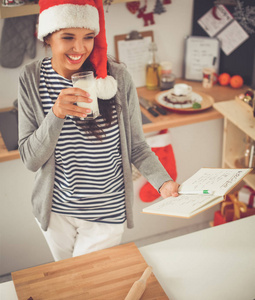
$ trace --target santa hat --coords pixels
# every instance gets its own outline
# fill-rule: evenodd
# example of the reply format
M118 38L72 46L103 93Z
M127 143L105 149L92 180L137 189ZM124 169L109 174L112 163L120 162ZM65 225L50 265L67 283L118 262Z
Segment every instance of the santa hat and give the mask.
M40 7L40 11L38 29L38 39L41 40L49 34L64 28L86 28L94 31L95 33L94 48L89 58L95 69L97 76L97 96L102 99L110 99L117 93L117 81L111 76L107 75L107 47L105 29L105 25L104 12L102 0L40 0L39 3Z

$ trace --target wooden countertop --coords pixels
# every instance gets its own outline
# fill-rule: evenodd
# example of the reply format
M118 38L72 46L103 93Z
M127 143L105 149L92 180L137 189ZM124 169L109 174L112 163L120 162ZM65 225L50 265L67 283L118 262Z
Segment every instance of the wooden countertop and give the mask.
M199 112L193 113L177 113L169 111L166 116L160 115L158 117L154 117L149 113L141 106L141 111L146 117L152 121L152 123L144 124L143 127L145 133L153 131L158 131L163 129L181 126L200 122L222 118L222 115L216 110L212 107L207 110ZM192 86L193 91L204 93L214 98L214 102L218 102L235 99L236 96L246 91L249 87L245 86L239 89L234 89L230 87L225 87L218 85L216 85L209 89L207 88L203 88L201 82L189 81L178 79L175 83L186 83ZM156 94L160 92L159 90L155 91L150 91L144 87L142 87L137 89L138 95L150 101L154 102Z
M72 299L76 300L80 299L101 300L107 299L116 300L125 299L134 282L140 278L145 270L148 266L134 243L129 243L79 256L27 269L11 273L17 294L19 300L28 300L31 296L34 300L39 299ZM152 273L148 279L146 288L141 298L149 300L158 299L167 300L168 298L153 273Z
M186 114L177 113L169 111L166 116L160 115L158 117L154 117L147 112L142 106L141 109L142 113L153 123L144 124L143 127L145 133L154 131L158 131L163 129L181 126L205 121L222 118L222 115L212 107L205 111L201 112ZM230 87L224 87L217 85L209 89L203 88L201 82L189 81L178 79L176 83L182 82L191 85L195 92L201 92L213 97L215 102L230 100L234 100L235 96L244 92L249 88L245 86L239 89L234 89ZM8 151L5 146L0 133L0 162L12 160L20 158L19 151L17 150L12 151ZM153 101L155 100L155 95L161 91L158 90L154 91L150 91L145 88L146 87L137 88L138 95L143 97L148 100Z

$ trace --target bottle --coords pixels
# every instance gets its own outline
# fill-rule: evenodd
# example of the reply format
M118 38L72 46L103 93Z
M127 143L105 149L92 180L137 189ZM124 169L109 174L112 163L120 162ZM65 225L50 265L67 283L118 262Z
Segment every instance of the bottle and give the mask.
M160 70L160 66L159 64L156 56L157 46L153 41L149 46L149 53L150 57L147 65L146 66L146 87L150 90L154 90L159 89L160 82L160 78L159 74Z
M161 68L160 85L160 90L168 90L172 88L173 88L175 81L175 77L172 73L172 63L168 61L166 61L160 63Z

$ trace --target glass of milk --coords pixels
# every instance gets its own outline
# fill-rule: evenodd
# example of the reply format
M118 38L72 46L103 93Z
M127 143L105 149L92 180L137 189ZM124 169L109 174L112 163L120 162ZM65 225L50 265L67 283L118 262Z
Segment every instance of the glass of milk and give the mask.
M91 113L87 115L86 119L90 120L93 119L97 118L100 114L98 105L98 101L96 91L96 80L94 76L93 71L83 71L85 72L81 72L73 74L71 78L74 87L80 88L90 94L89 98L93 100L93 101L89 103L83 102L77 102L78 106L91 109Z

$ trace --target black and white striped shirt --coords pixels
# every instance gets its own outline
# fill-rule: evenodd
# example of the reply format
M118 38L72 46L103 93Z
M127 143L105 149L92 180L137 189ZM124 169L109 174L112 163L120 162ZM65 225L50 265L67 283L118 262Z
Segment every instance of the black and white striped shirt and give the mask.
M113 122L111 127L107 127L102 117L99 116L96 120L98 125L103 129L105 135L100 140L88 133L84 132L75 122L71 116L66 118L55 149L55 161L56 165L52 211L58 213L91 221L120 224L124 222L126 218L125 209L125 199L124 184L120 146L120 137L116 110L113 111ZM40 74L40 83L39 90L45 116L55 102L61 90L64 88L73 87L71 81L57 74L52 68L51 63L51 59L48 58L43 61Z

